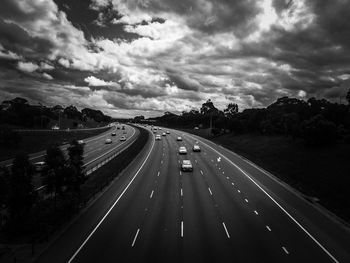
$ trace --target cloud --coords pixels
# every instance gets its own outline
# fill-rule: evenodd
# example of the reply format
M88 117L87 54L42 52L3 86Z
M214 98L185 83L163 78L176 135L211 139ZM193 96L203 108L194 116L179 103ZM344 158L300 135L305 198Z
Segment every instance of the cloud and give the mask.
M39 67L38 65L31 62L24 62L20 61L19 63L18 61L17 68L20 70L24 72L31 73L37 70Z
M50 75L46 73L44 73L42 74L43 78L44 78L48 80L53 80L53 77Z
M120 86L121 85L115 82L109 81L107 82L103 80L97 78L93 76L90 76L84 79L84 81L90 86L96 87L101 86L111 86L119 88Z

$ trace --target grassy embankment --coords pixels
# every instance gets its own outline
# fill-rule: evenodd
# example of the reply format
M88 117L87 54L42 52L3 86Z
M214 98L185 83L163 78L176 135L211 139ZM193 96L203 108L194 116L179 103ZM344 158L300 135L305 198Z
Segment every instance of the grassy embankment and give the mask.
M341 144L320 148L309 148L305 146L301 140L295 140L282 136L267 136L247 134L243 135L237 135L227 134L211 139L211 140L245 157L271 173L309 197L315 198L321 204L340 217L349 222L350 222L350 200L348 196L350 181L350 144ZM202 130L197 131L191 130L186 130L192 133L206 137L206 131Z
M47 131L25 132L18 132L21 137L21 141L17 147L6 148L0 147L0 161L6 160L15 157L16 154L23 152L28 154L38 152L47 149L48 146L56 143L60 144L65 141L69 142L75 139L78 140L88 138L99 134L105 131L110 128L103 129L78 131L71 130L69 131L61 130L63 131Z

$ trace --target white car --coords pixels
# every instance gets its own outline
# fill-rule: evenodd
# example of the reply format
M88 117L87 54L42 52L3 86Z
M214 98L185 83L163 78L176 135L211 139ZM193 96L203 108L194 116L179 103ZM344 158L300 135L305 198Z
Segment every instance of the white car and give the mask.
M114 132L110 134L112 135L110 136L116 136L116 133Z
M193 167L191 161L189 160L183 160L181 166L181 170L184 171L193 171Z
M43 161L38 162L34 163L34 168L36 172L42 172L46 166L46 163Z
M182 137L178 136L180 137L177 137L177 141L182 141Z
M84 145L86 143L82 140L78 140L77 143L81 145Z
M160 127L157 129L162 130L162 128Z
M112 140L108 138L105 140L105 144L112 144Z
M166 131L166 134L170 134L170 131Z
M187 150L186 147L182 146L180 147L179 148L179 152L178 150L179 154L187 154Z
M200 152L201 150L200 146L196 144L197 145L194 145L192 149L194 153L195 152Z
M120 141L126 141L126 137L125 136L121 136L120 139Z
M155 140L161 140L161 136L160 135L156 135Z
M162 136L166 136L166 132L165 134L163 131Z

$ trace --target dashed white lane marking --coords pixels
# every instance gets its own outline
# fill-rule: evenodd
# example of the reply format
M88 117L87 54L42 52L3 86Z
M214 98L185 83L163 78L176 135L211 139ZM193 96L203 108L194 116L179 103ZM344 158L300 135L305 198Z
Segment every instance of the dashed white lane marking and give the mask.
M271 232L271 228L267 225L266 226L267 230Z
M289 252L283 245L282 248L286 254L289 254Z
M200 171L200 172L203 176L203 171L201 170Z
M134 247L137 237L139 233L140 229L138 229L136 233L131 246Z
M181 196L183 196L183 189L181 187L180 193L181 191Z
M230 238L229 232L228 231L224 222L222 223L226 233L227 237Z
M179 171L179 174L182 175L182 173L183 172Z
M234 185L233 181L231 184L234 186Z
M229 177L226 177L226 179L229 179Z
M163 160L162 159L161 164L163 164Z
M222 173L225 174L224 170Z
M248 199L245 199L245 202L248 203Z
M150 197L150 200L153 196L154 191L152 190Z
M160 171L158 171L157 175L159 178L160 174Z
M236 191L239 193L242 191L238 190Z
M194 161L197 163L197 160Z
M208 188L209 191L212 196L212 192L210 188Z
M183 237L184 229L184 225L182 220L181 222L181 237Z
M258 215L258 213L255 209L254 213L257 215Z

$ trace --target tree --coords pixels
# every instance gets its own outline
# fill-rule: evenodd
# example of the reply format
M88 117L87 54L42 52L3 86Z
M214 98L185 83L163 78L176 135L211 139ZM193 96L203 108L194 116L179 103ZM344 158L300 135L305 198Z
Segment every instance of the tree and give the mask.
M0 209L2 205L7 205L8 197L10 189L9 186L9 181L10 177L9 170L5 167L0 167Z
M200 113L204 115L211 113L218 112L218 109L216 108L211 100L212 99L208 99L204 104L203 102L201 109L200 108Z
M84 147L81 143L80 145L75 139L68 148L69 162L69 176L67 180L68 185L73 192L80 194L80 187L85 181L85 175L83 171L83 159Z
M10 191L8 203L9 211L11 219L17 222L17 220L22 220L29 214L36 197L32 183L32 177L34 173L34 169L32 165L28 159L28 155L24 154L20 154L16 156L13 162L12 169L12 173L9 181Z
M230 118L231 118L237 114L239 110L238 105L234 103L229 103L227 106L226 110L225 108L224 111L225 117Z
M348 101L348 104L350 104L350 89L349 89L346 96L346 100Z
M54 192L56 198L56 194L62 194L62 188L65 182L65 168L66 162L64 154L60 148L56 145L51 145L46 151L45 162L47 166L43 173L44 178L44 182L47 186L46 190L47 189L49 193Z

